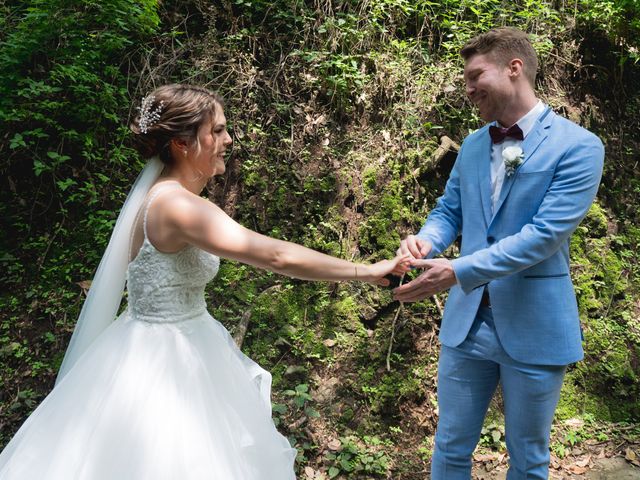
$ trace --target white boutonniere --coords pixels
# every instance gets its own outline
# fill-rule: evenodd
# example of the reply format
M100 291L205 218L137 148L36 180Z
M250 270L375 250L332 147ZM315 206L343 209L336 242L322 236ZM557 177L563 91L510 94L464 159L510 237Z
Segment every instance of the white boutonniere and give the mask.
M516 146L510 146L505 148L502 152L502 156L505 168L505 173L508 178L513 175L518 167L523 163L524 155L523 151L520 147Z

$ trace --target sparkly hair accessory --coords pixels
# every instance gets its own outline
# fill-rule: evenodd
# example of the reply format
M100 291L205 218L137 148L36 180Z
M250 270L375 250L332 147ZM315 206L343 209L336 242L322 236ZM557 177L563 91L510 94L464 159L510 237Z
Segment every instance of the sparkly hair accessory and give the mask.
M143 98L141 105L138 109L140 113L139 125L141 133L146 134L151 127L159 120L162 109L164 106L164 101L160 101L155 109L151 109L152 106L155 100L155 96L150 95Z

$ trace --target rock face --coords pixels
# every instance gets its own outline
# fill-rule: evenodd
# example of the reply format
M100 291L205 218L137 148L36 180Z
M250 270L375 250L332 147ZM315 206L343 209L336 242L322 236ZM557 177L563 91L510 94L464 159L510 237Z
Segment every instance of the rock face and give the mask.
M625 459L618 457L600 459L596 461L596 465L592 471L588 472L585 476L586 480L636 480L640 479L640 468L634 466L628 463Z

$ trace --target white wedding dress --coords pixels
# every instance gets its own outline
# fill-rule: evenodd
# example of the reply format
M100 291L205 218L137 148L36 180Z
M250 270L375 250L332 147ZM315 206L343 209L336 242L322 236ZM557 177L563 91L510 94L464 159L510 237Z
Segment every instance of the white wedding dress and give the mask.
M147 239L145 210L143 226L145 238L139 253L129 265L127 273L128 307L94 342L28 419L0 455L0 480L295 480L293 467L296 451L276 429L271 418L270 390L271 376L239 350L225 328L207 313L204 297L204 286L217 274L219 258L192 246L173 254L160 253Z

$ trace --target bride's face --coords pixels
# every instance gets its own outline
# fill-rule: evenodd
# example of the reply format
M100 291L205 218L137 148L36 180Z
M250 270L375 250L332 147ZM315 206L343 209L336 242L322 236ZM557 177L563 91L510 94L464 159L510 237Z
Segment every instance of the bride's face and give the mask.
M226 128L226 119L223 111L221 107L217 106L214 116L211 120L203 123L198 130L198 141L193 144L190 148L190 156L191 163L195 170L207 177L224 174L225 170L225 165L224 158L227 148L232 144L232 140Z

